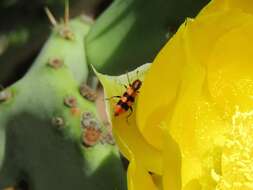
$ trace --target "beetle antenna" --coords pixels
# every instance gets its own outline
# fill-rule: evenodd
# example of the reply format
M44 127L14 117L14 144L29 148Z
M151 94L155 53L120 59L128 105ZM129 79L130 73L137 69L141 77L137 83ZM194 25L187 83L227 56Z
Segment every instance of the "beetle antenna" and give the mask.
M129 86L131 85L129 75L128 70L127 72L126 75L127 73L127 78Z
M139 71L138 69L136 73L137 75L137 80L139 78L138 73L139 75Z

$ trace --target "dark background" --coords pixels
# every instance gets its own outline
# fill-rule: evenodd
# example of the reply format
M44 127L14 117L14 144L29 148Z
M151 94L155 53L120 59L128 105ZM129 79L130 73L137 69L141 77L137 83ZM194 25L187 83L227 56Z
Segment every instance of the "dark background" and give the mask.
M54 16L58 19L63 17L65 1L63 0L31 0L33 1L25 0L0 0L0 82L1 86L5 87L11 84L23 76L24 74L30 66L40 50L43 44L46 40L50 32L50 24L44 10L46 6L53 12ZM82 14L87 15L95 19L109 6L112 0L70 0L70 16L73 17Z

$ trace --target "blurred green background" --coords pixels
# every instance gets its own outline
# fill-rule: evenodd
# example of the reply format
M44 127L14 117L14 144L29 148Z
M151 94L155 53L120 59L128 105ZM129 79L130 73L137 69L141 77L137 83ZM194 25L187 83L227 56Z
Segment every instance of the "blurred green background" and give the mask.
M7 86L23 76L34 60L50 33L51 26L44 10L45 6L49 7L57 19L58 18L63 17L65 0L34 0L30 1L26 0L1 0L0 3L0 85ZM78 15L85 14L92 18L96 18L111 2L113 0L70 0L70 9L71 17L78 16Z
M70 15L73 17L83 14L94 19L99 18L95 24L87 38L86 43L87 58L89 63L93 64L101 72L111 74L118 74L123 73L147 62L151 62L157 53L184 20L187 17L194 17L202 7L207 4L208 0L153 0L148 1L144 0L108 0L70 0ZM0 0L0 85L7 86L23 76L34 60L50 33L50 24L44 10L45 6L49 7L52 11L56 18L63 17L65 0L35 0L31 1L25 0ZM106 9L111 5L110 9Z

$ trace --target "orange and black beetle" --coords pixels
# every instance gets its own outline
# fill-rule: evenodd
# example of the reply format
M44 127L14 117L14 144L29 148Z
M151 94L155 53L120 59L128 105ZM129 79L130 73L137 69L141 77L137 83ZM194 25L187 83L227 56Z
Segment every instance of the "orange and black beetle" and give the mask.
M129 110L129 108L131 112L128 117L131 115L132 111L133 111L132 106L135 100L135 97L138 95L139 91L137 91L141 88L142 82L138 79L137 79L127 86L125 86L126 90L123 94L122 96L112 96L115 98L120 98L120 99L117 103L114 108L114 116L118 116L123 113Z

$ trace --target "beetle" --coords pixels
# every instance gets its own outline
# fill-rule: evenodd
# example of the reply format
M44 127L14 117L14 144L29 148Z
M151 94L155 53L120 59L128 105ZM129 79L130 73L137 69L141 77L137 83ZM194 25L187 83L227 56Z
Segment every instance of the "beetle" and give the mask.
M128 74L127 72L128 85L124 85L124 86L126 89L122 96L113 96L110 98L108 99L115 98L119 98L119 101L115 104L114 109L114 116L116 117L122 114L123 113L127 112L129 110L131 111L127 118L132 114L133 110L132 106L134 103L135 99L139 92L139 88L140 89L142 85L142 81L138 79L134 80L131 84L129 78ZM138 70L137 72L137 79L138 77Z

